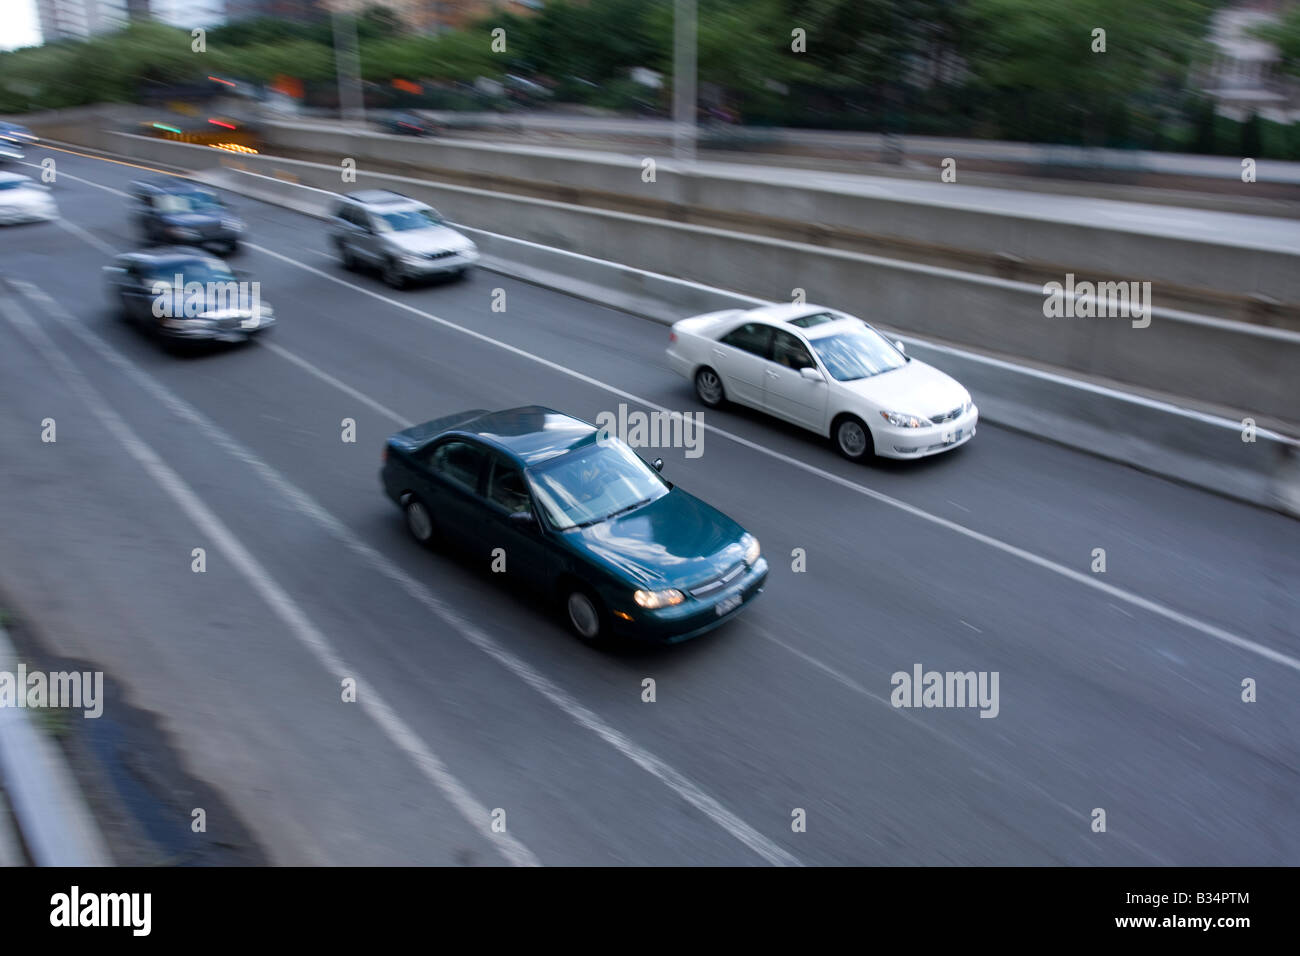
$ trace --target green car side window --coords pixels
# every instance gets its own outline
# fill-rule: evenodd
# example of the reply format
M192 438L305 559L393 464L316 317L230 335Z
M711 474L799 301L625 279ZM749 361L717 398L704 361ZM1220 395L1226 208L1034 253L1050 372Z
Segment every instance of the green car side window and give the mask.
M471 493L477 493L479 476L485 455L482 450L467 442L459 441L450 441L437 446L430 459L430 468L445 479Z
M492 473L489 479L487 496L490 501L500 506L509 514L530 510L531 500L521 472L507 462L497 459L493 461Z

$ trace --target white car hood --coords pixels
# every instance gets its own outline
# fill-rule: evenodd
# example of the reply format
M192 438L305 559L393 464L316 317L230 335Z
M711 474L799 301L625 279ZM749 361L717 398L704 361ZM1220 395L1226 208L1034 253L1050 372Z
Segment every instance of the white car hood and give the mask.
M34 207L43 205L51 199L48 193L34 188L20 187L16 189L0 190L0 205L24 208Z
M949 412L971 399L966 389L948 375L925 363L913 358L903 367L861 380L836 383L841 387L855 393L875 405L878 409L928 417Z
M384 234L384 238L405 252L417 254L424 254L449 250L462 251L469 248L470 242L465 236L446 226L435 226L423 229L391 232Z

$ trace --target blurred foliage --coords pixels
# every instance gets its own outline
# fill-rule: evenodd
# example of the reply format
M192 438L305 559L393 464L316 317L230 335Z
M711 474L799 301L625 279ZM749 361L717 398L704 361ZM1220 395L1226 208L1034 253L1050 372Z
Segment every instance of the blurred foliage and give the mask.
M1284 10L1278 23L1264 26L1256 31L1256 36L1274 44L1280 52L1282 70L1293 76L1300 76L1300 5L1293 5Z
M1217 5L1202 0L991 0L969 0L969 18L962 33L960 53L969 65L982 119L1004 122L1012 116L1031 139L1103 145L1135 126L1151 127L1161 106L1171 106L1181 96L1194 63L1208 55L1208 23ZM1105 52L1094 52L1094 29L1104 30Z
M1295 137L1254 120L1247 131L1214 114L1212 103L1189 87L1196 68L1206 60L1208 21L1225 0L697 0L700 100L749 124L851 129L1216 152L1259 142L1259 155L1295 156ZM371 8L357 19L362 74L377 105L440 108L508 108L509 102L473 90L477 78L501 80L510 72L541 81L554 91L555 101L641 114L666 115L671 106L673 0L555 0L533 15L498 13L456 32L435 36L407 33L387 8ZM264 84L283 74L303 80L311 106L337 102L332 24L258 19L211 29L205 54L192 53L188 32L147 21L113 35L0 54L0 113L137 99L152 86L204 84L209 73ZM1284 68L1300 74L1300 4L1266 34L1282 50ZM661 89L635 83L628 72L635 66L656 70L665 78ZM427 92L418 96L393 93L393 78L421 81ZM491 31L506 30L506 51L493 53ZM1106 52L1093 52L1095 28L1106 30ZM804 52L792 49L796 30L807 38Z

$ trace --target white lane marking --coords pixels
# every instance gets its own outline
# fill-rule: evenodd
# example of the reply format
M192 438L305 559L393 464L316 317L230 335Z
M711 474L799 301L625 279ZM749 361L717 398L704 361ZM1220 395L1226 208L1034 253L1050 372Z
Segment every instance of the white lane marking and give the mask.
M359 676L357 669L345 663L299 605L175 470L132 430L41 328L7 297L0 298L0 308L64 381L140 466L212 542L286 626L290 634L337 680L356 679L358 704L389 739L453 805L471 827L494 845L507 861L515 865L538 866L541 862L515 836L492 832L490 810L479 803L372 686Z
M275 343L260 339L255 339L255 344L267 349L337 389L403 428L410 427L413 423L379 402L360 392L326 372L307 360L300 357Z
M705 422L704 428L735 443L891 507L1081 584L1227 644L1300 672L1299 659L1185 614L1158 602L1103 582L1061 564L898 499ZM405 311L493 346L648 408L667 413L672 412L667 407L480 332L457 324L385 295L349 282L275 251L250 243L249 247Z
M671 790L764 859L775 865L800 866L799 860L723 806L668 763L629 739L544 675L505 648L384 555L365 543L335 516L196 409L73 318L63 307L40 289L25 281L9 280L15 288L38 303L59 323L178 417L194 425L211 442L254 470L278 493L378 571L389 578L471 644L480 649L572 718L578 725L596 734L628 759L666 785Z
M856 693L884 705L967 754L974 756L953 738L922 722L914 715L892 707L890 701L873 693L836 669L804 651L790 645L770 634L766 629L756 626L756 630L764 637ZM278 346L263 341L259 343L268 347L305 371L357 399L367 403L402 428L409 427L413 423L376 402L371 403L368 398L311 363ZM1022 780L1023 784L1075 817L1087 820L1087 815L1052 796L1032 781ZM1167 864L1171 861L1137 843L1132 844L1153 859ZM961 624L979 633L983 633L980 629L959 618ZM881 842L869 833L861 834L877 843ZM992 766L994 761L985 757L986 761Z
M893 713L948 744L973 761L985 764L996 776L987 778L994 782L1005 782L1006 778L1003 768L1012 766L1002 758L989 756L986 751L972 751L962 742L933 723L921 719L919 715L907 709L894 707L890 699L875 693L842 672L777 637L759 625L751 625L758 634L831 677L854 693L885 707ZM1034 782L1018 774L1015 781L1071 816L1084 821L1090 820L1090 815L1076 807L1062 801ZM1172 865L1173 861L1124 835L1123 839L1151 858L1165 865Z
M62 217L57 220L57 224L64 229L81 238L101 251L111 256L117 255L117 249L84 228Z
M703 423L705 429L742 446L866 497L1046 570L1226 644L1276 663L1300 673L1300 659L1185 614L1161 603L1096 579L1066 566L903 501L742 437L711 424ZM249 247L360 293L555 371L651 409L666 413L672 412L668 408L493 337L434 315L409 304L347 281L285 255L255 244L247 243ZM121 192L86 180L78 180L112 192Z
M67 178L114 194L126 198L131 198L127 192L68 173L60 171L57 176ZM40 168L39 164L33 163L24 163L22 164L34 168ZM98 157L90 157L88 156L84 158L101 159ZM106 162L114 162L111 160L102 160Z

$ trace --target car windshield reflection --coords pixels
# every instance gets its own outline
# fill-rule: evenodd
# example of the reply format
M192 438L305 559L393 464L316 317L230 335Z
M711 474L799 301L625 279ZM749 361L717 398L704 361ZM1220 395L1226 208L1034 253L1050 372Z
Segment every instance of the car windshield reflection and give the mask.
M875 331L864 327L859 330L849 331L812 340L812 346L832 376L839 381L854 381L874 376L904 366L907 360L897 349Z
M667 494L668 490L662 478L645 464L627 445L614 438L567 454L528 472L535 498L553 526L560 530L591 525L634 510Z

